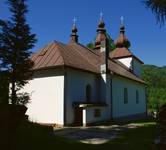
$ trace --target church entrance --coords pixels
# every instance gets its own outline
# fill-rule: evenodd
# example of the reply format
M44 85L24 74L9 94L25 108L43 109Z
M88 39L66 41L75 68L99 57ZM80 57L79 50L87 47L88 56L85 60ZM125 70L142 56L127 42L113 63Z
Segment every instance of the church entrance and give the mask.
M77 126L82 126L83 124L83 108L77 107L75 107L75 119L74 124Z

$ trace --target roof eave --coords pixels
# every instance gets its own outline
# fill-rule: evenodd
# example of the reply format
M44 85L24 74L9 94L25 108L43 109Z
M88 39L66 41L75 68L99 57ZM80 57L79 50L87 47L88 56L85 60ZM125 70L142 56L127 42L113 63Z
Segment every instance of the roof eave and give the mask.
M89 73L100 74L98 71L93 71L79 68L68 65L59 65L57 66L51 66L38 68L36 69L32 69L32 71L37 71L51 69L64 68L66 67L78 70L89 72Z
M148 84L144 83L146 82L142 80L142 81L137 80L130 78L126 76L121 75L114 72L114 74L123 78L125 78L136 82L146 85ZM140 80L141 80L141 79L140 78Z
M144 64L144 62L139 59L139 58L134 55L130 54L132 55L121 56L117 57L110 57L113 59L119 59L131 57L135 58L137 60L142 64Z

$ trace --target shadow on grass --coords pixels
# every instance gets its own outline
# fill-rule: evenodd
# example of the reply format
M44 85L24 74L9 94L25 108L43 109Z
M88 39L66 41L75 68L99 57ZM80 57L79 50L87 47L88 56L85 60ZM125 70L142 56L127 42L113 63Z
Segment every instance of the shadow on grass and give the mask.
M117 139L113 139L115 140L110 141L111 146L115 147L119 150L121 149L126 150L155 150L154 140L155 136L155 126L154 124L152 125L146 125L146 126L133 129L131 129L127 130L120 134L120 137Z
M155 124L148 124L142 127L126 130L120 133L119 138L112 140L105 144L99 145L91 145L85 144L66 138L59 137L54 135L51 127L47 127L27 122L24 122L20 127L17 134L17 140L16 147L17 145L17 150L39 150L37 149L44 150L54 150L58 149L63 150L69 149L76 150L77 149L82 150L84 149L89 150L87 149L94 150L106 149L121 150L155 150L154 140L155 136ZM144 122L149 122L147 121L141 121Z

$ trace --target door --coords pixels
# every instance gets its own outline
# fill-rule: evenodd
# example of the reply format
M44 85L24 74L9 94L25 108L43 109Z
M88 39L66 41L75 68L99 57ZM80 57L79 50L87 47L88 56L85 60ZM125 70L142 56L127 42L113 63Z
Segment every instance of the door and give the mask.
M75 119L74 124L77 126L82 126L83 124L83 109L78 107L76 107L75 110Z

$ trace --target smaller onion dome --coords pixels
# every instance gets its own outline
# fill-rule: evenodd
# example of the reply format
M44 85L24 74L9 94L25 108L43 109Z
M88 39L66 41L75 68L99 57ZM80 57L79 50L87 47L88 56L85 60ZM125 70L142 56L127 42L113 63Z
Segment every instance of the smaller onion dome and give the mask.
M130 42L125 35L125 27L123 21L124 23L124 19L122 15L121 20L120 34L119 37L115 43L116 47L124 47L129 48L130 46Z
M102 13L101 16L99 23L98 22L97 34L95 42L95 48L100 48L100 46L101 42L106 40L107 39L106 35L105 22L104 24Z
M119 37L115 43L116 47L124 47L129 48L131 44L130 43L130 42L125 35L125 28L126 27L122 26L120 28L120 33Z

